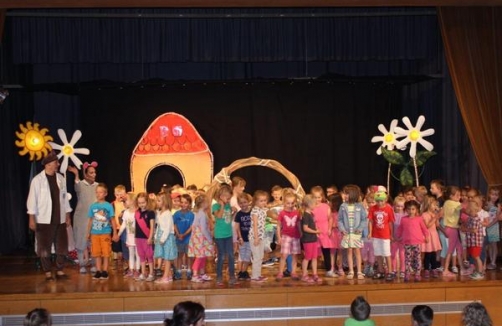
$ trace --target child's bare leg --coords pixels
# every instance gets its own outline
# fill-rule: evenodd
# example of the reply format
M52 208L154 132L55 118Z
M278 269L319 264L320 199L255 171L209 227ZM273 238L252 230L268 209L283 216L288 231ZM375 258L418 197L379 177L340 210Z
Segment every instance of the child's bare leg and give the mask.
M309 260L308 260L304 258L302 262L302 275L304 276L308 276L308 272L307 267L308 269Z
M360 272L362 272L362 264L361 253L359 249L357 248L356 247L355 251L357 267L357 271Z
M170 260L164 260L164 271L163 276L164 278L168 278L170 276L171 262Z
M313 275L317 275L317 258L314 258L311 260L311 264Z
M353 248L348 248L347 251L347 256L349 271L349 273L354 273L353 258ZM359 260L361 256L359 251Z

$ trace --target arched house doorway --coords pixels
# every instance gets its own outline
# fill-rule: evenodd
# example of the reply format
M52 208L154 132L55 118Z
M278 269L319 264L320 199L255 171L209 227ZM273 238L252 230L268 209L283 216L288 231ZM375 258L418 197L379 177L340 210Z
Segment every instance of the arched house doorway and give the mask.
M146 191L149 174L157 167L165 165L173 167L180 172L184 182L183 186L194 184L200 187L211 182L213 173L213 156L205 142L190 121L183 116L173 112L169 112L157 117L150 125L141 138L133 151L131 159L131 188L133 192L139 192Z

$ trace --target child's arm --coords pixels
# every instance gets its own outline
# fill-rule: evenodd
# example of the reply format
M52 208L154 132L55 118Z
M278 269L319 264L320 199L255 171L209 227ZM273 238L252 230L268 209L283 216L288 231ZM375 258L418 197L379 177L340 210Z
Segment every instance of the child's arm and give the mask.
M243 240L240 228L240 222L236 221L235 222L235 232L237 236L237 239L240 245L244 244L243 243Z
M279 218L277 221L276 235L277 239L277 243L280 244L281 242L281 233L282 229L281 231L282 226L281 221Z
M224 211L225 209L225 205L222 200L218 200L219 208L219 209L212 212L216 219L217 218L223 218Z
M331 209L328 209L328 213L327 211L328 217L328 236L331 237L333 230L333 217L331 213Z
M320 234L320 231L311 229L307 224L303 224L303 231L307 233Z
M155 224L154 219L150 219L150 229L149 236L147 242L149 244L153 244L153 238L155 226L154 224L154 222Z
M117 233L117 225L114 216L112 216L111 219L112 229L113 235L112 239L115 243L116 242L119 240L119 237Z

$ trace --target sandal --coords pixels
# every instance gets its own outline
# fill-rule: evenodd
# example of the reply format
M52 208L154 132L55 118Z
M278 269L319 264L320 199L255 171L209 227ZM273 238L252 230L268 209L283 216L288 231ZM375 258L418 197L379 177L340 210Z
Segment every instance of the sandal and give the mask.
M306 275L302 277L301 280L301 281L311 284L315 282L314 280L307 275Z
M357 278L358 280L362 280L365 279L365 274L361 272L358 272L357 274Z
M347 275L347 279L351 280L352 279L354 278L354 272L348 272Z

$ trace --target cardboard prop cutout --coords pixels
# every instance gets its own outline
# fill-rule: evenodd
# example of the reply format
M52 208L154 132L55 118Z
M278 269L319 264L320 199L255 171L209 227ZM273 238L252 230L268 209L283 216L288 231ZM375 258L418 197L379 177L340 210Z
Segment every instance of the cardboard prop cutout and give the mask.
M181 175L185 186L188 184L194 184L200 187L211 182L213 173L213 156L205 142L190 121L183 116L173 112L169 112L162 115L155 119L143 135L136 146L132 154L131 161L131 184L132 191L136 193L146 191L146 185L148 176L153 169L160 166L165 165L171 166L179 171Z

